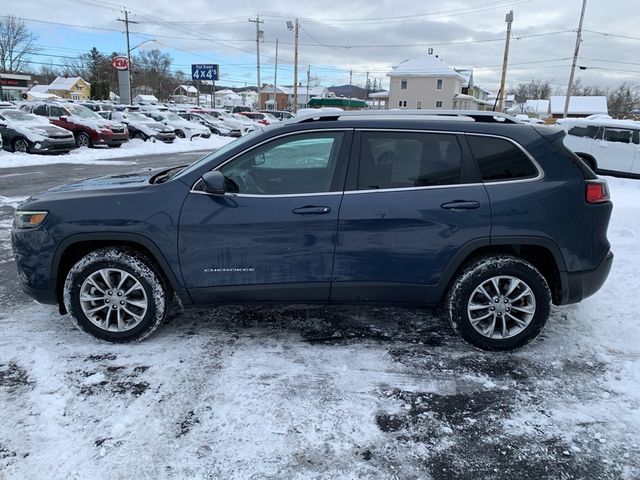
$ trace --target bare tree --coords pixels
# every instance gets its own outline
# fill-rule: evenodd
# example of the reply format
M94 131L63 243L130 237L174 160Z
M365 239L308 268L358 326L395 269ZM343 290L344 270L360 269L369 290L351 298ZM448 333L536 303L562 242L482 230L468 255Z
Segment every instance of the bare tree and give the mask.
M608 110L610 115L616 118L623 118L629 116L634 109L640 102L640 89L637 87L633 87L627 83L623 83L615 89L609 92L607 100L608 102Z
M23 20L20 20L13 16L8 15L0 19L0 70L9 73L20 72L28 63L28 56L37 52L35 45L37 38L35 34L28 30Z

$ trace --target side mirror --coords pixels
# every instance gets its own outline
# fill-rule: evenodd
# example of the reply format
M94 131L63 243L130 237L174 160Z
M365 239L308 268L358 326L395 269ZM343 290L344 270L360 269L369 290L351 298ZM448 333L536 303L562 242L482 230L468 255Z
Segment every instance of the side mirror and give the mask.
M59 117L59 120L64 121L68 121L68 117L69 116L63 115Z
M205 173L202 177L205 192L215 195L225 195L225 177L221 172L217 171L212 171Z

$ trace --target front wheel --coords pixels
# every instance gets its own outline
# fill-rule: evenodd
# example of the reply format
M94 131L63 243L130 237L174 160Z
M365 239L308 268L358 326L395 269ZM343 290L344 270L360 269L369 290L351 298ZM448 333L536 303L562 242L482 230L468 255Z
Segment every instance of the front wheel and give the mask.
M66 277L64 288L64 303L74 322L79 329L97 338L112 342L126 342L143 340L155 331L166 317L168 312L168 292L162 278L153 265L146 257L133 250L113 247L99 249L88 254L75 264Z
M550 314L551 293L547 281L533 265L517 257L505 255L493 255L480 258L468 266L455 280L448 297L447 304L450 321L453 328L464 340L483 350L511 350L524 346L532 340L541 332Z
M91 139L89 135L85 132L79 132L76 136L76 143L77 147L91 147L92 145Z
M181 130L177 130L176 129L175 134L178 138L186 138L186 137L185 133Z
M26 153L30 153L30 147L29 143L26 139L22 138L17 138L13 143L13 151L15 152Z
M138 139L143 141L147 141L147 137L148 138L144 133L140 132L136 132L134 136L135 139Z

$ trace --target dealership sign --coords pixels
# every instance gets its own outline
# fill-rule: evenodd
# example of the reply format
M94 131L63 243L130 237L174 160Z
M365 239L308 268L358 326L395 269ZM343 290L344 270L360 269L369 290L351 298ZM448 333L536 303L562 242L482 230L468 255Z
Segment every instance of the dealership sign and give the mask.
M219 64L191 64L192 74L192 80L210 81L214 81L218 80Z
M121 56L117 56L112 59L112 66L117 70L128 70L129 68L129 61L127 57Z

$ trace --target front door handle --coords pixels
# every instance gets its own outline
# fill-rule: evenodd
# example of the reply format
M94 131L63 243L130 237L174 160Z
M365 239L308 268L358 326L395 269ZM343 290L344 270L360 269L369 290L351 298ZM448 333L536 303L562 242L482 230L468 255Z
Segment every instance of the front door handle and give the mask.
M327 214L331 212L331 208L326 206L307 206L298 208L292 210L293 213L299 215L316 215Z
M441 204L441 208L451 210L467 210L476 209L480 207L481 203L477 201L467 201L457 200L455 201L449 202Z

